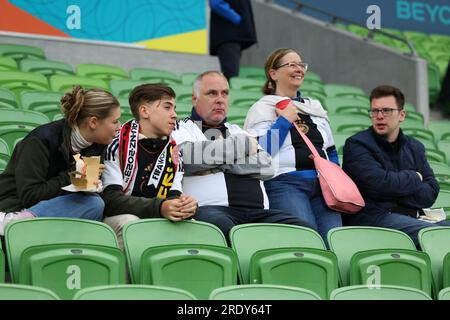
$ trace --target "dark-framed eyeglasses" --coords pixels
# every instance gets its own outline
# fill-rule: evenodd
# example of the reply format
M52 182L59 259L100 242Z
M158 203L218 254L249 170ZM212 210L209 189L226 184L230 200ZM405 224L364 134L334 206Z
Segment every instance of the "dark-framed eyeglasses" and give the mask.
M287 67L291 68L289 69L294 69L299 68L305 70L303 71L307 71L308 69L308 63L302 62L298 63L294 62L290 62L283 64L273 69L277 69L288 66Z
M385 116L391 116L393 113L393 111L397 110L399 111L403 109L395 108L391 108L385 107L387 108L379 108L369 109L368 112L370 117L376 117L381 112L382 115Z

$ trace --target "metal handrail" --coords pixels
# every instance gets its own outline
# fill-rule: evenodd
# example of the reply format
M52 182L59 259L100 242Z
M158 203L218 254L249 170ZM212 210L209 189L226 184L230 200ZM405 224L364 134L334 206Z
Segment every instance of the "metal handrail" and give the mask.
M366 29L366 26L358 22L348 19L312 6L308 4L303 3L298 0L287 0L296 5L293 12L301 12L302 9L306 8L331 18L330 24L335 25L339 21L356 25ZM383 31L376 29L369 29L367 38L373 40L374 34L381 34L398 41L405 43L408 47L410 51L409 55L413 56L417 56L417 53L413 45L409 40L391 33ZM270 0L266 0L266 2L274 2Z

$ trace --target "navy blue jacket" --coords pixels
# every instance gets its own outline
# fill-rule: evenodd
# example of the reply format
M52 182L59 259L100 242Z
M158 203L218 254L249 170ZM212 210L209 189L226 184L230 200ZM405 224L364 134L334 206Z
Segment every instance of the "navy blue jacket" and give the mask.
M235 42L240 44L242 50L247 48L256 43L257 39L253 13L250 0L210 0L211 13L210 26L210 40L209 42L211 55L216 55L217 48L224 43L231 42Z
M437 198L439 191L439 186L427 161L423 144L414 138L404 135L400 129L397 145L391 144L384 138L376 134L371 126L369 129L362 131L347 139L344 147L343 160L343 169L353 180L357 185L366 203L366 207L356 215L345 215L345 222L349 224L359 224L366 225L377 220L378 215L383 215L393 212L416 216L418 209L430 207ZM423 178L422 182L416 172L420 173Z

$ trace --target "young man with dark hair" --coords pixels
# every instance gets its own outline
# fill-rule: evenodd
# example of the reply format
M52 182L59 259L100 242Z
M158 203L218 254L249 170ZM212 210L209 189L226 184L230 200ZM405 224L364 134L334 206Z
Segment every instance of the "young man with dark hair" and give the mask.
M194 215L197 208L197 201L192 197L182 194L181 183L183 172L181 160L176 143L171 136L172 131L176 125L175 94L171 88L163 85L153 84L145 84L135 87L129 97L130 106L135 119L131 120L123 125L119 134L107 148L105 156L105 169L102 175L102 181L104 186L103 197L105 204L105 218L104 222L112 226L121 242L121 230L125 223L142 218L166 218L172 221L179 221L189 218Z
M356 183L366 202L366 207L356 215L343 215L345 224L381 227L396 229L407 233L418 246L418 233L422 228L438 226L450 226L450 221L443 221L436 223L432 223L418 219L425 214L422 209L431 207L437 198L439 191L439 186L427 161L423 144L417 140L404 134L400 128L400 124L405 120L406 114L404 107L405 98L400 90L391 86L379 86L373 90L370 96L371 105L369 111L372 122L371 127L348 138L344 146L343 161L343 168Z

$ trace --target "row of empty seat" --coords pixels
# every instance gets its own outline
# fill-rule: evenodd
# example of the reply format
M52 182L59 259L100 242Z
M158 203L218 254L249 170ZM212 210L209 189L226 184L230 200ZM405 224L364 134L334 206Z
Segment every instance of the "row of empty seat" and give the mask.
M125 285L125 259L127 263L132 284L171 287L187 291L198 299L209 299L214 289L240 285L280 285L308 290L321 299L329 299L337 288L359 285L374 287L389 285L413 288L422 292L426 296L438 298L438 293L444 288L450 287L450 228L444 227L422 229L419 235L422 251L418 251L410 238L402 232L389 229L365 227L344 227L332 229L328 235L331 250L327 250L320 235L312 229L289 225L275 224L245 224L234 227L230 232L231 248L227 246L224 236L216 226L199 221L185 221L175 224L165 219L145 219L127 224L123 230L125 254L119 249L117 239L112 229L103 223L77 219L44 218L16 221L8 224L5 233L6 252L11 279L13 283L49 289L62 299L72 299L81 290L91 287L109 285Z

